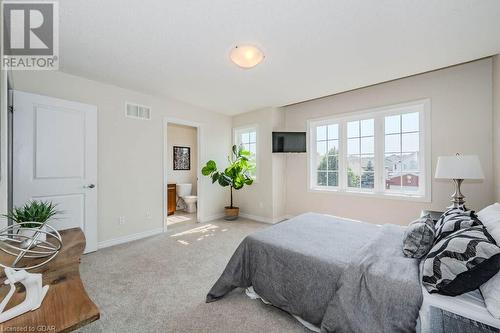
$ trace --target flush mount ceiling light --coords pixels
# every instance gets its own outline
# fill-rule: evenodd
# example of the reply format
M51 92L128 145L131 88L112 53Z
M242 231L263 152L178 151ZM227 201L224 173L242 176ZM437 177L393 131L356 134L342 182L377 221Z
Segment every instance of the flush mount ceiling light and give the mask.
M247 69L252 68L259 64L264 58L263 52L256 47L251 45L239 45L241 46L236 46L232 49L230 53L230 60L240 67Z

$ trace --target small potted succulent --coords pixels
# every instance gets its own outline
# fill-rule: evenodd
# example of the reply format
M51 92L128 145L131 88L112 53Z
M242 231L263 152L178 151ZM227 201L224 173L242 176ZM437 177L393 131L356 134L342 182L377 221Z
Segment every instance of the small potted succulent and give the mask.
M250 185L254 182L250 174L255 168L255 163L250 160L250 152L245 150L241 146L233 145L232 149L232 153L228 158L229 165L222 171L218 171L216 163L212 160L208 161L202 169L202 174L211 178L213 183L218 182L219 185L223 187L230 187L230 206L225 206L225 220L234 220L238 218L240 208L233 206L233 189L238 190L242 188L246 185Z
M21 236L27 240L35 236L37 231L41 230L45 231L45 224L56 215L60 213L56 208L57 205L50 202L33 200L28 202L22 207L16 207L8 214L2 215L10 219L19 225L17 229L17 235ZM40 232L36 241L46 241L46 235L44 232Z

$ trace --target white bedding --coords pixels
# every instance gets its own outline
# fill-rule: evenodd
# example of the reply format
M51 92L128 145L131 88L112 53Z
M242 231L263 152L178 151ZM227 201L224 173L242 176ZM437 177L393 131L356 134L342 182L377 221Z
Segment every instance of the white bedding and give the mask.
M479 291L475 291L454 297L447 296L436 294L430 294L423 288L424 299L420 313L418 326L421 333L426 333L431 332L430 323L430 307L435 307L485 324L500 329L500 320L493 317L487 310L483 299ZM320 332L320 328L312 324L297 316L292 315L295 319L305 327L314 332ZM253 287L250 287L245 290L247 296L252 299L259 299L267 305L271 304L261 297L254 291Z
M486 308L483 298L478 290L454 297L437 294L430 294L423 287L423 302L420 313L421 332L425 333L430 332L430 307L435 307L481 323L500 329L500 320L493 317Z

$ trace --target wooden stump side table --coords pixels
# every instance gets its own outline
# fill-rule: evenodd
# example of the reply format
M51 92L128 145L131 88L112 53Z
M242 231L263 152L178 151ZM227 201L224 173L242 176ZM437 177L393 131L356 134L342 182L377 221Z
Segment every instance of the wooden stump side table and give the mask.
M98 319L100 315L98 308L92 301L87 294L80 278L79 269L80 260L86 245L84 233L78 227L60 231L63 243L61 251L54 259L44 266L28 272L43 274L43 285L51 285L41 305L37 310L26 313L0 324L0 332L69 332ZM16 290L6 309L18 304L26 297L21 284ZM5 278L4 271L0 268L0 276L2 283L0 290L0 300L4 298L9 289L9 285L2 285ZM13 261L4 252L0 250L0 261L5 262Z

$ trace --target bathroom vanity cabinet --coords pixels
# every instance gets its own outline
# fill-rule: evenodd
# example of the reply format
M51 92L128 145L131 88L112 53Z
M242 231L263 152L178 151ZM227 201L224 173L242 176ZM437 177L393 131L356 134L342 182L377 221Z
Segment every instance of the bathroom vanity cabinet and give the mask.
M170 215L174 214L176 209L176 184L168 184L167 187L167 214Z

